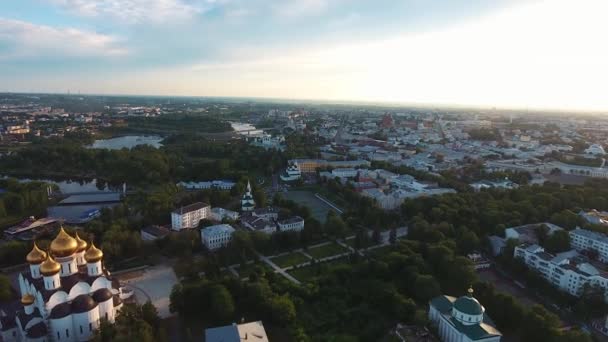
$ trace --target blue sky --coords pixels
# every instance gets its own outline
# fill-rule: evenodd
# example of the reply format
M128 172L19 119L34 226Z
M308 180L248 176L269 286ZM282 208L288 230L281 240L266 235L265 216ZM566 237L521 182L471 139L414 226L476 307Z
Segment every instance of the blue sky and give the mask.
M599 41L608 30L599 13L607 8L602 0L546 0L262 0L13 0L0 2L0 91L64 92L68 89L85 93L229 96L466 104L495 106L608 109L608 101L596 88L608 74L605 62L608 54ZM565 83L558 87L556 81Z

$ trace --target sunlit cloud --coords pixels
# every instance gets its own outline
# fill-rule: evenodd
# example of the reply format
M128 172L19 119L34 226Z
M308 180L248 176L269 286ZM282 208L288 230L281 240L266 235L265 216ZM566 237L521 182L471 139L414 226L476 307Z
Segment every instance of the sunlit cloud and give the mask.
M20 21L0 18L0 45L6 46L5 50L0 53L0 60L15 60L23 58L29 58L46 59L54 57L114 57L127 55L129 51L125 48L120 46L119 39L113 36L71 28L57 28Z
M117 19L129 23L152 22L164 22L171 20L187 19L210 8L217 1L213 0L201 0L190 2L192 3L181 0L47 0L71 13L88 17L107 17Z

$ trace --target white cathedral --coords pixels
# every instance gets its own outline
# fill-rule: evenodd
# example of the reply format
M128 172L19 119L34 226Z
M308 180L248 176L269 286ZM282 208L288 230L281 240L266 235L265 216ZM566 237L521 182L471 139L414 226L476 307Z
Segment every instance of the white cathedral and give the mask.
M51 245L48 253L38 248L36 244L26 258L29 265L29 272L21 273L18 278L22 305L16 312L0 317L0 332L3 341L33 341L37 342L64 341L88 341L104 319L113 323L118 310L122 307L122 300L128 295L123 293L117 280L113 280L102 264L103 252L93 244L89 245L77 235L73 238L62 227Z

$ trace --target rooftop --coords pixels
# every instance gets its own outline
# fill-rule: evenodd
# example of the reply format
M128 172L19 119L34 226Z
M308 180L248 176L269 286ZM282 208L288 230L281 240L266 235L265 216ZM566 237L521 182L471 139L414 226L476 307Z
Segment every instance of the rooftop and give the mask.
M184 206L173 211L173 213L180 214L180 215L186 213L198 210L206 207L210 207L210 205L202 202L198 202L185 206Z
M584 229L577 227L576 229L569 232L572 235L577 235L608 244L608 237L604 234L597 232Z
M212 235L210 236L217 235L227 233L231 233L235 231L235 229L231 226L227 224L219 224L221 225L216 225L207 227L201 229L202 234L207 235Z

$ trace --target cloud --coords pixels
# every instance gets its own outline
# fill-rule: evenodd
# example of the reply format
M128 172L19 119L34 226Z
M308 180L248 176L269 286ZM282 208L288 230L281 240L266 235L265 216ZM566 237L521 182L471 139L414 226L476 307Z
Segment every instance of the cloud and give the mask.
M41 58L48 59L54 57L93 57L100 56L104 57L121 56L126 55L129 51L119 45L119 39L112 36L70 28L58 28L42 25L38 25L22 21L0 18L0 46L5 46L4 50L0 50L0 59Z
M182 0L46 0L70 12L81 16L90 17L108 17L129 23L152 22L160 23L172 20L188 19L211 8L216 5L225 2L222 0L198 0L194 3L186 2Z
M310 15L315 15L323 13L328 9L329 5L329 0L290 0L288 1L280 1L279 4L274 7L276 14L282 17L290 17Z

